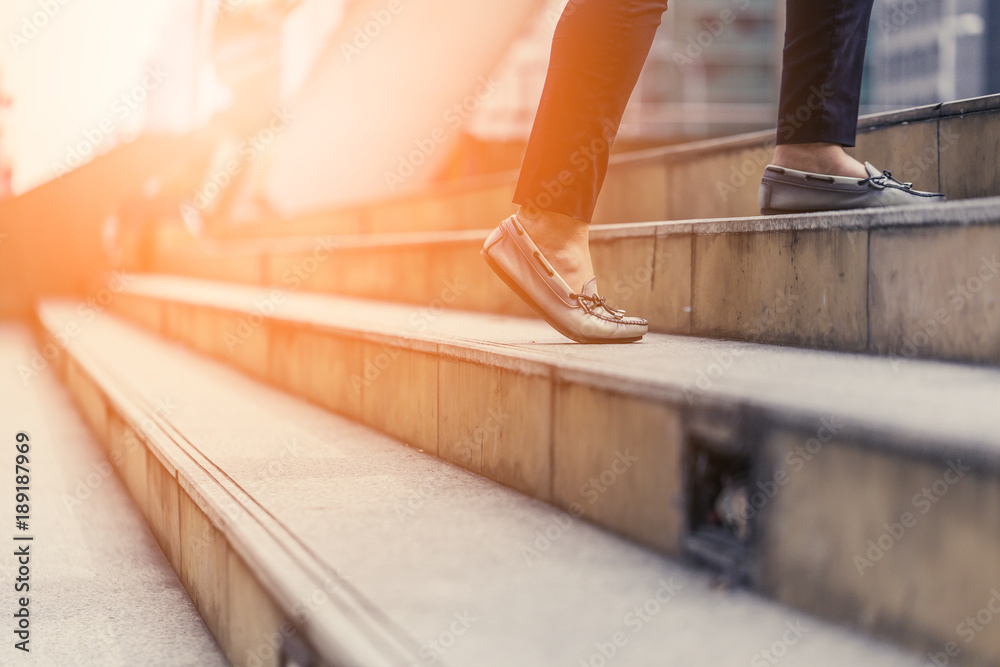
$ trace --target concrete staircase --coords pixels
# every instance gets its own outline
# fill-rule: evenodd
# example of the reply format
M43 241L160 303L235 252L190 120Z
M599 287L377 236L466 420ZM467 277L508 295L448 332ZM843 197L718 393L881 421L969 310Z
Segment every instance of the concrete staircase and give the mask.
M109 667L130 667L134 665L168 665L180 667L224 667L227 661L116 472L114 463L101 448L55 373L43 372L27 377L12 372L31 357L34 345L30 329L20 324L0 322L0 392L0 422L4 425L9 464L22 466L0 481L0 493L12 505L5 515L10 530L0 565L11 592L0 604L0 611L9 622L2 663L8 665L99 665ZM15 524L15 512L27 517L23 526ZM27 510L13 507L15 501L28 504Z
M45 300L36 311L43 356L58 369L121 473L209 627L233 664L379 664L773 664L787 653L798 664L993 664L1000 660L1000 532L1000 440L994 424L1000 389L1000 179L1000 96L865 119L859 147L866 158L927 189L940 187L953 201L941 207L753 218L749 197L765 164L763 135L619 158L608 185L593 243L602 290L613 303L650 318L655 332L634 346L573 345L529 314L482 265L477 253L488 227L510 212L508 181L467 188L204 238L193 238L175 221L157 229L148 275L122 277L99 307ZM629 610L651 599L658 632L631 632ZM703 571L759 594L715 592ZM780 623L801 617L816 629L801 641ZM184 408L168 415L156 407L162 396L185 396ZM857 630L889 638L921 658L852 634ZM749 160L754 170L739 186L726 180ZM270 659L259 661L260 637L276 638Z

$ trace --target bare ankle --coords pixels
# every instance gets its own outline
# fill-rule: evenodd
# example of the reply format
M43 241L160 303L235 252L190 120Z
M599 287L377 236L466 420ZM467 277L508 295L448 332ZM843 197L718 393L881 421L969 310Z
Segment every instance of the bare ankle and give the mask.
M593 266L589 248L589 224L566 215L537 209L529 210L524 206L517 212L517 218L547 260L574 290L580 290L582 285L593 275Z
M780 145L775 148L774 164L780 166L803 171L841 176L862 177L867 176L864 166L854 158L847 154L843 147L837 144L818 142L817 143Z
M540 228L556 228L564 226L573 229L577 229L581 227L589 227L587 223L564 214L539 209L532 207L520 206L516 214L517 218L529 227Z

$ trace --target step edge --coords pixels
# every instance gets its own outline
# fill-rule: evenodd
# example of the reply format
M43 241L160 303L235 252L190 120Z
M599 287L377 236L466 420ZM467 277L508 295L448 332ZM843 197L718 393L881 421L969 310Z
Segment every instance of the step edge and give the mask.
M352 327L342 322L337 324L309 322L287 317L269 316L268 322L281 326L302 326L313 332L370 343L396 345L402 349L475 364L529 373L541 377L550 377L557 382L572 382L596 389L644 400L667 402L682 408L711 408L736 405L784 422L786 416L794 422L811 421L829 415L806 404L797 404L778 398L759 397L755 400L735 391L713 387L692 397L686 384L678 379L641 377L605 364L596 369L590 361L562 358L555 360L543 351L523 348L513 344L500 344L455 337L414 332L372 332L373 327ZM936 454L930 444L942 442L942 434L913 428L907 420L875 418L851 417L851 430L864 440L871 440L865 434L887 434L877 449L908 454ZM953 450L976 460L986 467L1000 469L1000 452L996 442L952 433ZM201 301L177 299L169 302L186 307L207 308L231 314L243 315L254 312L251 307L241 308ZM869 355L834 352L810 351L810 355L825 354L835 357L851 356L886 365L893 363L890 359L873 358ZM914 360L910 362L928 366L943 365L979 374L984 369L934 360ZM738 348L785 348L781 346L703 339L714 345L731 345ZM133 295L164 301L164 297L156 291L144 295L141 285L131 285L127 291ZM364 301L319 295L308 295L321 300ZM224 285L237 290L252 289L241 285Z
M628 238L654 236L658 238L687 235L707 236L734 233L763 233L785 231L870 231L943 227L972 227L1000 224L1000 196L931 204L794 214L709 219L617 223L592 225L591 240L600 242ZM315 250L320 242L332 252L373 249L388 249L473 244L481 244L492 230L450 230L404 233L350 234L330 234L279 240L277 249L275 240L253 239L226 239L191 236L203 254L200 258L182 255L182 259L202 259L246 256L264 258L298 256Z
M92 357L80 341L70 340L61 348L102 392L106 403L157 458L215 528L219 530L286 616L299 626L325 658L360 666L409 664L419 659L416 649L408 651L382 623L363 609L364 605L344 594L344 581L331 591L318 573L329 569L312 554L303 551L297 538L292 542L300 553L294 555L288 544L277 539L261 519L264 514L282 531L289 531L247 494L237 495L225 482L225 476L213 475L204 463L221 470L195 447L198 457L168 432L166 425L183 439L183 434L164 417L150 413L131 396L132 388ZM311 609L305 618L295 612L307 592L326 590L330 604ZM228 495L244 510L235 520L214 501L219 494ZM41 301L36 312L42 329L51 336L53 316L46 301ZM359 643L356 632L332 630L346 625L376 641ZM149 419L154 426L148 427L139 417ZM269 548L259 548L263 542L270 542ZM384 647L392 647L392 653L386 653ZM290 583L292 576L301 583ZM106 434L97 434L103 440Z

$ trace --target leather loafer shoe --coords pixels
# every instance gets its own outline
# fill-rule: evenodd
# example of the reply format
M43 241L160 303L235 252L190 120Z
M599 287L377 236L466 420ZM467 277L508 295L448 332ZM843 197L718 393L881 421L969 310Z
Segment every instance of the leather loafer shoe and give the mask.
M597 293L596 276L588 280L580 293L574 292L543 256L516 217L512 216L500 224L486 240L481 255L494 272L547 322L560 333L580 343L621 343L638 341L648 331L648 322L642 318L626 317L624 311L613 309Z
M867 161L865 165L870 177L863 179L817 174L771 165L766 166L759 190L759 206L763 215L812 212L861 208L907 205L946 201L943 194L914 190L911 183L903 183L893 178L890 171L880 171Z

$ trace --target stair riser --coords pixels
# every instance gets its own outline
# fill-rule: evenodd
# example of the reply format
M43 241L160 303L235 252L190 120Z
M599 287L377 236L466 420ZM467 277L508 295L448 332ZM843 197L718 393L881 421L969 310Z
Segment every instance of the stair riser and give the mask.
M820 444L817 432L776 432L769 434L764 449L771 464L757 500L764 504L759 515L766 532L761 544L761 589L780 601L820 613L871 632L896 637L932 653L944 653L949 644L961 652L949 664L993 664L1000 653L1000 634L987 624L986 631L971 633L968 620L992 603L994 609L979 618L980 625L992 615L992 626L1000 621L1000 566L995 555L1000 552L1000 475L977 470L967 458L906 459L873 451L847 437L837 437ZM763 489L773 489L776 478L784 481L772 501Z
M583 373L507 357L500 353L453 349L450 345L389 338L338 330L302 329L289 322L270 321L260 326L270 347L252 347L261 358L238 365L270 371L262 379L387 433L407 443L664 552L679 556L688 529L685 458L693 443L712 433L727 447L743 448L759 481L775 480L780 461L786 470L779 493L753 512L761 536L748 564L760 589L791 604L890 636L922 649L934 650L954 637L961 601L987 599L1000 580L994 557L1000 542L1000 521L978 522L983 512L1000 507L1000 470L971 460L975 467L941 506L921 518L912 540L902 539L876 568L860 577L852 557L864 554L868 539L879 540L881 522L897 522L933 471L946 471L950 460L928 454L924 460L892 448L895 436L838 421L837 415L789 415L761 412L716 398L708 402L695 392L688 396L602 381ZM207 330L172 329L176 309L209 310L204 306L163 303L162 334L189 344L222 338L241 314L221 311L212 316L189 317ZM148 297L129 295L114 302L117 314L150 323ZM984 635L963 650L973 658L994 654L1000 647ZM925 581L933 570L935 583L918 601L906 596L916 581ZM788 452L817 445L821 451L800 466ZM949 442L928 443L927 452L954 452ZM546 542L542 537L529 551L542 554ZM942 604L934 591L954 596Z
M764 168L773 158L774 138L772 133L760 133L702 146L680 147L621 156L611 164L593 221L600 223L737 217L758 215L757 188ZM1000 147L1000 104L993 97L988 100L949 104L940 110L926 109L889 122L876 118L861 120L854 154L925 190L944 191L952 200L1000 195L1000 176L995 158ZM307 235L318 233L387 233L485 228L509 215L515 208L511 203L516 175L512 174L479 185L384 202L275 224L246 227L228 232L234 236Z
M391 649L374 648L362 637L371 627L344 613L337 601L343 589L327 575L322 581L303 573L301 563L278 552L270 541L274 539L249 513L241 490L220 488L200 464L193 464L170 439L157 417L170 417L155 410L150 415L125 396L110 397L103 385L109 378L96 376L88 361L60 344L39 324L39 340L60 352L51 361L147 522L169 563L178 575L203 620L231 664L243 667L281 667L292 656L302 664L329 665L397 665ZM153 309L146 308L144 325L171 320L149 317ZM282 584L274 584L273 567L282 572ZM247 556L256 559L268 562L251 566Z
M548 501L668 553L679 554L682 525L679 467L681 445L680 410L656 400L642 401L612 390L583 386L546 365L472 356L459 349L415 341L300 328L286 322L268 321L255 330L239 353L230 354L223 342L246 316L240 313L177 303L161 303L161 317L150 318L151 299L125 293L113 306L116 313L146 326L161 326L154 331L238 367L256 377L382 431L406 443L537 498ZM611 485L606 491L589 484L590 480L621 476L615 468L629 475L629 484ZM637 456L643 463L622 469L621 457ZM664 470L675 470L672 483L664 483ZM601 501L590 503L596 490Z
M602 292L614 306L648 318L652 331L893 356L901 360L934 359L993 364L1000 363L1000 224L978 226L894 227L867 230L834 229L707 233L664 233L651 227L626 235L598 232L591 246ZM258 258L250 255L195 261L164 261L157 270L214 279L415 304L426 308L425 318L443 307L532 317L533 312L493 275L479 257L479 240L461 242L335 249L329 261L316 262L311 251Z
M281 648L296 632L217 527L225 517L209 517L183 487L176 470L159 459L150 448L147 435L157 427L149 423L128 424L129 417L122 414L83 367L64 349L56 366L86 421L104 448L107 456L142 513L168 561L175 570L197 609L231 664L249 667L281 667Z

